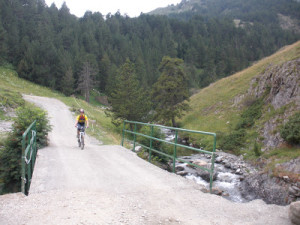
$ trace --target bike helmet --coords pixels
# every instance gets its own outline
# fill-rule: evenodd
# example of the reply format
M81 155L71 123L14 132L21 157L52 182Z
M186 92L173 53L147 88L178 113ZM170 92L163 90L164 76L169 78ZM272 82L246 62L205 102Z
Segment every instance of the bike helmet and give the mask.
M84 110L82 109L78 110L81 112L79 113L84 113Z

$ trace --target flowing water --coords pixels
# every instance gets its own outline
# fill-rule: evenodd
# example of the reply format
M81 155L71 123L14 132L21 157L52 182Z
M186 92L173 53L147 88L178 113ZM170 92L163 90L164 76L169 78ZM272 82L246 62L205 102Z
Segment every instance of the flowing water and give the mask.
M248 202L241 195L239 189L241 181L240 180L242 176L236 174L231 170L227 168L223 165L218 163L215 163L215 171L217 171L217 174L216 179L213 183L213 187L223 191L223 197L235 202ZM176 167L183 167L185 172L187 172L186 178L194 181L200 185L204 186L207 189L209 189L209 183L200 176L198 175L197 170L190 167L185 163L180 163L179 161L177 164L176 162ZM195 160L205 160L206 158L200 155L195 155L188 157L184 157L186 161L188 159Z
M226 168L222 163L215 163L215 170L217 173L216 179L213 183L213 187L223 191L222 195L223 197L235 202L247 202L247 200L243 198L241 194L239 189L243 176L236 174L236 170L230 168ZM190 167L187 163L177 162L176 164L176 168L180 168L180 172L188 179L192 180L208 189L209 189L209 183L205 180L198 174L197 169ZM209 164L210 163L210 159L202 154L196 154L196 155L181 157L190 162L197 160L201 160ZM165 140L170 141L174 140L175 136L174 133L167 129L163 129L162 132L166 135Z

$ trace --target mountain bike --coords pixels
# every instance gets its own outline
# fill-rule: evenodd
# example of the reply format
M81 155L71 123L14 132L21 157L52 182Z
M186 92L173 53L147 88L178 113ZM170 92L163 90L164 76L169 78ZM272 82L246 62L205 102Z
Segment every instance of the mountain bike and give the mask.
M85 146L84 141L85 130L84 127L81 127L79 131L78 144L80 148L81 146L81 150L85 149L84 148L84 144Z

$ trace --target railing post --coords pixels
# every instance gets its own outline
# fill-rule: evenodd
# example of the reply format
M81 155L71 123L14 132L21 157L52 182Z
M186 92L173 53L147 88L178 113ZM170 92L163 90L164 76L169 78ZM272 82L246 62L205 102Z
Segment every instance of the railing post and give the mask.
M133 150L131 150L135 152L135 148L136 138L136 131L137 125L135 122L134 133L134 139Z
M213 149L213 153L211 157L211 164L210 179L210 193L212 193L212 186L213 180L214 166L215 158L216 142L216 135L214 135L214 140Z
M126 121L124 119L123 125L122 138L121 144L123 147L124 142L125 130L125 125Z
M151 162L151 158L152 150L151 152L153 140L151 137L150 142L149 154L148 161ZM149 136L153 137L153 124L151 127L151 135Z
M21 167L21 191L24 195L25 193L26 178L25 171L25 140L26 136L22 136L22 152Z
M173 152L173 173L175 173L175 166L177 155L177 142L178 134L178 130L176 130L175 137L174 154Z

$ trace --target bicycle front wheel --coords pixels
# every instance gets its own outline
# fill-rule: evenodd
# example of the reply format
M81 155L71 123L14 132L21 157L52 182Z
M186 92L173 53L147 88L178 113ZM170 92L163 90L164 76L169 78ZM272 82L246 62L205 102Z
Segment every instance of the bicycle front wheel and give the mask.
M81 148L83 151L84 147L84 136L82 136L81 139Z

